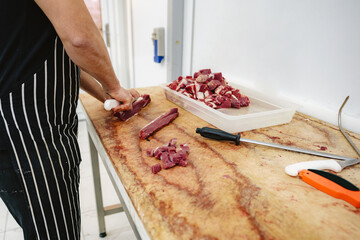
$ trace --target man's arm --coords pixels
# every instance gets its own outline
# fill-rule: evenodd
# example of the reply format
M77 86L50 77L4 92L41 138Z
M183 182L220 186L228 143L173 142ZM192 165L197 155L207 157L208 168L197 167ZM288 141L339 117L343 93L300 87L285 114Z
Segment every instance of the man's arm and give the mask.
M102 86L90 75L84 71L81 70L80 75L80 88L82 89L100 101L103 102L106 100Z
M99 101L103 102L106 100L105 95L105 94L102 87L99 82L95 80L92 76L85 72L86 71L81 70L80 77L80 88L99 100ZM132 89L128 89L128 90L132 96L136 99L139 97L140 97L140 95L136 90Z
M83 0L34 0L50 20L62 41L67 53L70 57L80 68L88 73L101 83L105 93L123 104L115 108L114 111L121 111L130 108L133 98L130 92L122 88L116 76L113 68L104 42Z

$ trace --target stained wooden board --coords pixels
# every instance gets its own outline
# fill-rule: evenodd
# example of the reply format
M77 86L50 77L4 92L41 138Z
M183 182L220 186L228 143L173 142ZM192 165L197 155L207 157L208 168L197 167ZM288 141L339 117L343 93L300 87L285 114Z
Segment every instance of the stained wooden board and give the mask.
M147 93L151 95L152 102L138 114L126 122L122 122L104 110L102 104L87 94L81 94L80 99L96 130L131 200L151 239L340 239L360 239L360 211L346 202L332 197L305 183L297 177L291 177L285 174L284 169L287 165L302 161L319 160L323 158L246 143L237 146L229 142L220 142L204 138L194 132L196 128L211 125L179 107L179 117L145 141L138 138L140 129L155 118L177 105L166 100L162 87L156 87L138 89L142 93ZM325 152L356 158L356 153L342 135L337 127L314 118L297 112L290 123L282 125L244 132L242 137L320 151L321 147L326 147ZM160 161L146 155L146 148L154 148L168 142L173 137L177 138L179 143L188 143L190 147L189 162L187 167L176 167L161 171L157 174L152 174L150 167ZM360 187L360 166L357 165L343 170L339 175ZM348 133L356 145L360 146L360 134Z

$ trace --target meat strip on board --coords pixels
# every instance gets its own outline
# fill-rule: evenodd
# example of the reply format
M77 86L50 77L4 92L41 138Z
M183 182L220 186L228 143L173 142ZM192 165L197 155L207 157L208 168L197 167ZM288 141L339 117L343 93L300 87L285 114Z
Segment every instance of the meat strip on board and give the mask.
M147 138L155 132L167 125L179 115L178 110L178 108L173 108L167 113L165 113L161 115L152 121L140 130L140 137L141 139L145 139Z

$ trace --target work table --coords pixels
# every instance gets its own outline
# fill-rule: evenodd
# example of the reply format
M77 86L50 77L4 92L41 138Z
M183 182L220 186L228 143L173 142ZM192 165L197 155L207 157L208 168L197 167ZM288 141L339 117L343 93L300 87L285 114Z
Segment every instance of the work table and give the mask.
M334 239L360 239L360 211L345 201L331 197L304 182L298 177L291 177L285 174L284 169L287 165L303 161L325 159L319 157L261 146L243 142L238 146L231 142L222 142L204 138L195 132L197 127L213 126L167 100L161 87L138 88L139 93L150 94L152 102L137 115L125 122L121 122L109 112L104 111L101 103L89 95L81 94L80 100L127 194L146 232L151 239ZM337 127L312 117L296 112L291 122L286 124L244 132L242 134L245 138L320 151L325 148L328 153L357 158L357 154L343 136ZM178 139L178 143L187 143L190 148L187 167L176 166L170 169L162 170L156 174L151 173L151 166L161 162L153 157L147 156L146 149L161 146L174 137ZM179 107L179 117L167 126L157 132L147 140L140 140L139 133L141 128L163 113L174 107ZM360 166L356 165L345 169L337 174L360 187ZM355 145L360 146L360 134L348 133Z

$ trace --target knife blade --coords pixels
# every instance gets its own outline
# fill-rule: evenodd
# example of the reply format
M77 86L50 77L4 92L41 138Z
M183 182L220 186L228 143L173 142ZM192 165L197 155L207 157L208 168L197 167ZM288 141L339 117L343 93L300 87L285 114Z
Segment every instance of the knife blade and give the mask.
M323 192L327 194L336 198L341 199L348 202L357 208L360 207L360 189L348 181L334 174L320 170L312 169L303 169L299 174L300 178L305 182Z

